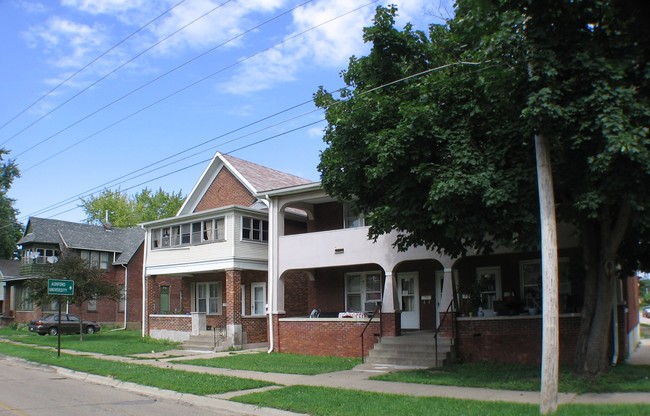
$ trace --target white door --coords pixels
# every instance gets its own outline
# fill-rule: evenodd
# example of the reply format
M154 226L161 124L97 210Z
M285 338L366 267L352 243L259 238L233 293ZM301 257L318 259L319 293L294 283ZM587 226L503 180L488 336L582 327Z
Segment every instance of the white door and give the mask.
M410 272L408 273L398 273L398 293L400 301L401 313L401 327L404 329L420 329L419 289L418 275L417 272Z

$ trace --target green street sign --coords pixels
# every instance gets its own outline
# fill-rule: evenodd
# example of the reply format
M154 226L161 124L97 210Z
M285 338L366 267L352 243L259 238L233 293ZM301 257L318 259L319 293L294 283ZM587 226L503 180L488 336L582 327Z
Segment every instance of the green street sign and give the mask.
M70 296L74 294L74 281L70 280L48 279L48 295L57 295Z

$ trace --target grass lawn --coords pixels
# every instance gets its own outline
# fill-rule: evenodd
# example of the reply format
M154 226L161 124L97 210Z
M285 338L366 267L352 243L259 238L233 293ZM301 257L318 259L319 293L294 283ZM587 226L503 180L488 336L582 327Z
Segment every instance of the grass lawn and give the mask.
M474 387L527 391L540 391L540 371L538 366L479 363L467 364L458 364L438 369L406 371L393 373L372 377L377 380L453 386ZM576 376L567 370L561 370L559 391L582 393L591 392L596 393L619 392L650 392L650 366L640 366L621 365L611 368L608 373L594 380L586 380Z
M232 400L264 407L270 407L317 416L393 416L398 415L421 416L470 416L484 416L488 415L513 416L539 415L539 405L479 401L442 398L416 397L393 395L319 387L293 386L276 390L250 394L233 398ZM564 405L559 407L556 415L579 416L609 415L613 416L624 415L650 415L649 405Z
M127 356L135 354L166 351L177 347L178 343L154 339L147 337L142 338L141 331L131 330L124 330L112 331L103 327L100 332L91 335L85 334L81 342L79 334L61 335L61 348L79 351L105 354L110 355ZM57 348L57 336L41 336L27 331L26 327L21 327L16 330L9 328L0 328L0 337L23 343Z
M273 385L266 382L226 376L212 375L160 368L144 365L103 360L84 356L62 354L61 357L57 357L56 351L48 350L21 345L0 342L0 354L22 358L29 361L37 363L57 366L91 374L111 377L118 380L180 392L201 395L217 394L234 391L253 389Z
M347 370L351 369L362 362L359 358L348 358L313 356L293 354L277 353L257 353L235 354L237 353L228 356L208 359L178 360L174 360L175 363L181 363L200 366L212 367L275 373L291 374L312 375Z

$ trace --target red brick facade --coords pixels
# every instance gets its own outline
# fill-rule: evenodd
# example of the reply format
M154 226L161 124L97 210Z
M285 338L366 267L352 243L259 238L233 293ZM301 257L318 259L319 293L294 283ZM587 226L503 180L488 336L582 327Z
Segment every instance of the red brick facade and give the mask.
M539 364L541 355L542 335L541 315L534 316L465 318L458 318L456 325L456 344L458 360L466 362L490 362ZM560 337L560 364L569 364L573 363L580 324L580 316L576 315L561 316L559 325Z
M221 207L231 205L251 206L256 200L248 190L225 166L217 175L213 182L208 189L197 206L194 212L198 212Z
M360 336L368 321L361 320L329 319L306 319L302 320L280 320L281 328L275 347L278 352L325 356L350 357L360 357L362 353L362 344ZM364 333L363 354L365 357L376 341L380 323L373 321ZM275 328L277 335L277 316Z

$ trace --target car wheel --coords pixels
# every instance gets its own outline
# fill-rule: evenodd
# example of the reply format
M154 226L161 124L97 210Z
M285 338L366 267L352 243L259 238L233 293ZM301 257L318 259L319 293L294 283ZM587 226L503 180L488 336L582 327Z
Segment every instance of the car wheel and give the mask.
M86 330L86 333L89 334L93 334L95 332L95 328L92 326L88 326Z
M41 336L45 336L45 333L40 333L39 331L38 335Z
M57 335L58 333L58 328L56 327L50 327L48 331L49 334L53 336Z

